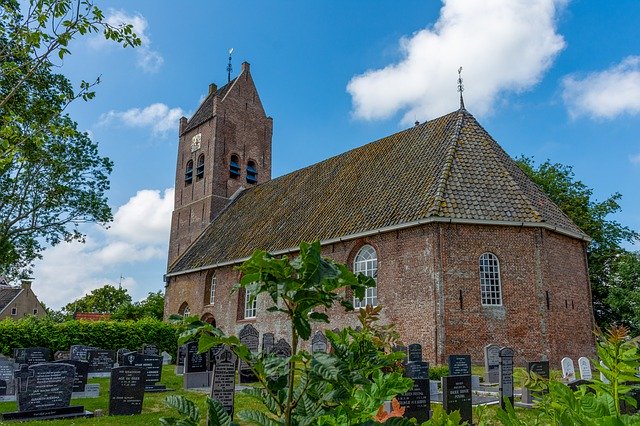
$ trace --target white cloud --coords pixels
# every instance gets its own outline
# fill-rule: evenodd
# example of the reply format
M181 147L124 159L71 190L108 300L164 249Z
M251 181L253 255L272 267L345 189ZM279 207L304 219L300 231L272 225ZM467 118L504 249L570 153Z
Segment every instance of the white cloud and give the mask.
M166 260L172 208L173 208L174 190L169 188L163 192L156 190L141 190L129 199L127 203L117 208L112 225L108 229L97 227L88 229L86 242L82 244L77 242L62 243L45 251L42 260L36 262L35 269L34 291L47 306L57 309L93 290L108 283L114 284L122 272L129 276L123 280L123 285L133 297L144 296L149 292L158 290L160 277L165 270L157 267L158 262L163 266ZM154 274L158 278L150 283L141 282L135 278L136 272L146 268L157 269Z
M598 118L612 119L619 115L626 113L631 114L640 114L640 56L629 56L621 62L603 71L590 73L585 76L569 75L563 79L563 97L570 114L574 118L583 115Z
M177 131L179 118L184 115L184 111L180 107L170 108L162 103L155 103L143 108L134 108L124 111L116 111L112 110L106 113L102 114L99 124L105 125L115 120L120 121L126 125L132 127L151 127L153 133L157 135L164 135L170 131Z
M148 33L149 24L145 17L138 13L131 15L122 10L117 10L111 9L105 18L105 22L112 26L117 27L122 25L131 24L134 32L141 40L141 46L135 48L137 56L137 65L145 71L150 73L157 72L165 61L159 52L151 48L151 40ZM96 49L106 49L110 43L101 35L89 39L89 45Z
M640 165L640 152L639 154L631 155L629 158L632 164L639 165Z
M488 113L502 92L527 90L539 82L565 44L563 37L556 32L557 15L567 1L563 0L489 0L483 1L445 0L438 20L432 28L426 28L400 40L400 48L403 58L397 63L353 77L346 88L351 93L355 117L370 120L387 118L400 111L404 112L402 123L408 123L440 115L458 108L458 96L456 90L457 68L463 67L465 106L474 113L481 115Z

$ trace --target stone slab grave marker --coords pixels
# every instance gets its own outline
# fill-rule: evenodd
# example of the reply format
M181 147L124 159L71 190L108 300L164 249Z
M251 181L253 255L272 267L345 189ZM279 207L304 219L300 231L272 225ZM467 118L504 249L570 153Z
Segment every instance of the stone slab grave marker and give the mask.
M61 363L43 363L35 365L22 365L20 370L16 371L18 412L1 414L4 420L16 420L49 419L87 416L93 414L85 411L83 406L70 406L71 399L74 383L75 369L73 365Z
M275 337L274 333L264 333L262 337L262 352L265 354L269 354L275 343Z
M145 369L145 392L161 392L167 390L165 385L159 384L157 383L161 381L162 365L162 359L160 356L146 355L135 352L131 352L124 356L124 366L131 366L140 367Z
M233 418L234 408L235 374L237 367L237 356L225 345L216 352L215 359L210 397L219 401L229 415Z
M410 344L408 347L408 361L411 362L421 362L422 360L422 346L417 343L413 343L415 344Z
M207 363L207 371L212 372L214 368L215 361L215 357L220 350L221 350L223 345L219 344L210 348L208 352L206 353Z
M430 397L436 399L439 394L438 382L433 380L431 380L430 383Z
M144 368L132 366L122 366L113 368L110 380L109 415L132 415L141 413L144 397L146 377L146 372Z
M527 362L527 373L534 373L539 376L543 378L548 380L550 378L549 361L538 361L534 362ZM533 392L525 387L522 387L522 402L527 404L531 404L534 402L534 398L538 392Z
M87 352L90 350L95 349L99 349L91 346L81 345L73 345L71 346L70 347L70 359L75 359L85 361L87 360Z
M126 348L121 348L117 350L117 360L118 366L122 366L123 362L124 355L129 353L132 352L132 351Z
M182 375L184 372L184 362L186 355L187 348L186 344L178 347L178 350L176 356L176 361L175 374L178 375Z
M117 352L113 350L92 349L87 351L87 361L89 364L89 377L109 377L111 370L117 362Z
M0 379L0 396L6 396L7 394L8 384L7 386L7 381Z
M576 379L574 365L572 359L568 358L569 357L564 357L561 361L561 365L562 369L563 379L567 379L569 381L573 381Z
M47 348L37 347L33 347L31 348L20 348L14 349L14 354L15 362L20 365L33 365L43 363L47 363L51 358L51 350Z
M141 351L142 354L147 355L159 356L160 355L158 347L154 344L143 344Z
M163 361L163 365L170 365L173 359L171 355L168 352L164 351L161 354Z
M430 392L429 369L429 363L421 361L414 361L407 364L405 368L405 376L413 380L413 387L406 393L397 395L397 399L401 406L405 408L404 417L409 418L415 417L420 422L429 420L430 416Z
M499 396L501 408L505 409L506 405L505 402L505 398L510 401L511 406L513 406L514 400L513 360L514 354L513 348L506 347L502 347L499 353L500 362L499 369Z
M402 364L406 364L408 361L407 351L407 347L405 346L399 345L392 347L393 352L399 352L404 354L404 359L402 360Z
M581 379L586 380L592 380L593 376L592 374L591 365L589 359L585 357L579 357L578 362L580 374Z
M205 388L210 386L210 375L208 370L207 355L198 353L198 342L190 342L186 344L186 353L184 363L183 385L185 389L200 388Z
M70 358L70 351L56 351L54 354L54 361L65 360L69 360Z
M89 364L87 361L75 360L59 360L53 362L57 364L61 363L64 364L73 365L75 369L73 389L73 393L84 393L88 378Z
M290 344L283 338L282 338L278 340L278 341L273 347L271 353L279 357L290 357L292 353L292 348Z
M328 341L326 337L322 331L316 331L312 338L311 343L311 353L317 353L319 352L324 353L328 353Z
M448 413L459 410L463 421L472 422L472 400L471 377L470 375L458 375L454 376L444 376L442 379L443 405L443 409Z
M6 390L5 395L14 395L14 374L16 365L13 359L0 359L0 380L3 380L7 386Z
M485 374L484 379L485 383L489 384L498 383L499 379L499 356L500 346L493 344L489 344L484 347Z
M449 375L471 375L471 359L470 355L449 355L448 359Z
M259 332L252 324L246 324L240 331L238 335L240 342L246 346L252 353L257 354L259 349ZM258 381L247 362L241 361L239 367L240 383L252 383Z

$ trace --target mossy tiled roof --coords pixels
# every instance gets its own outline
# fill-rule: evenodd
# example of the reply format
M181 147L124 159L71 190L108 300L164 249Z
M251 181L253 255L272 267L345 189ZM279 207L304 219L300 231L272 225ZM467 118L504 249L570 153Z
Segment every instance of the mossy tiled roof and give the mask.
M10 287L0 286L0 312L21 292L21 288Z
M301 241L327 240L430 218L459 219L463 220L545 224L570 234L587 238L539 189L466 110L460 110L416 126L246 190L218 215L198 239L170 268L169 273L173 274L248 257L257 248L275 251L297 247Z
M207 97L203 100L198 109L188 121L183 133L197 127L213 117L213 100L216 96L222 99L236 80L235 78L225 85L215 91L209 93Z

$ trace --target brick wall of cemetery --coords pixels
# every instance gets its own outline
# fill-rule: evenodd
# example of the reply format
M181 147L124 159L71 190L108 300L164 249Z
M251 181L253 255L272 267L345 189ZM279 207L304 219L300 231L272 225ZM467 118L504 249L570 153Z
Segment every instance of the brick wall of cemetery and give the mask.
M489 343L513 347L516 352L516 364L546 356L557 365L563 356L577 357L593 354L591 302L584 258L584 245L579 241L537 228L442 224L429 225L381 234L372 237L323 246L322 255L350 265L361 245L371 244L378 254L378 303L383 306L382 321L394 323L406 343L422 343L426 361L444 363L447 355L454 353L469 353L476 364L483 363L483 347ZM256 319L241 320L244 299L237 294L231 294L231 288L239 279L238 272L230 266L217 269L216 304L207 305L209 295L206 286L212 273L205 271L171 278L167 287L165 302L165 316L175 313L184 302L188 303L192 313L213 314L217 326L228 333L237 333L246 322L252 322L261 333L274 332L277 338L288 336L289 327L284 317L266 312L267 297L259 298ZM502 307L483 307L480 299L479 256L486 252L493 252L500 261L503 302ZM337 306L329 313L332 323L315 328L320 329L358 325L356 313L346 313ZM558 304L571 295L575 309L559 310ZM546 290L550 293L550 310L546 305Z

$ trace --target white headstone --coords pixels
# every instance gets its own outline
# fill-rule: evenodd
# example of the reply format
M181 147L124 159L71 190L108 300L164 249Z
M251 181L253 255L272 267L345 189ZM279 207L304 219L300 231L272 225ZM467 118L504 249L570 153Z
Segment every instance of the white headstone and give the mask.
M573 362L570 358L566 357L565 357L561 360L561 364L563 376L564 379L572 380L576 379L575 375L575 371Z
M167 365L171 363L172 360L172 356L170 354L165 351L164 350L161 354L163 362L163 365Z
M590 363L589 359L585 357L579 357L578 362L580 374L581 379L586 380L592 380L593 377Z
M602 372L600 372L600 380L605 384L609 384L610 382ZM600 361L601 368L602 367L606 369L606 367L603 361Z
M439 392L438 383L437 381L431 380L430 381L430 395L433 396L437 396Z

